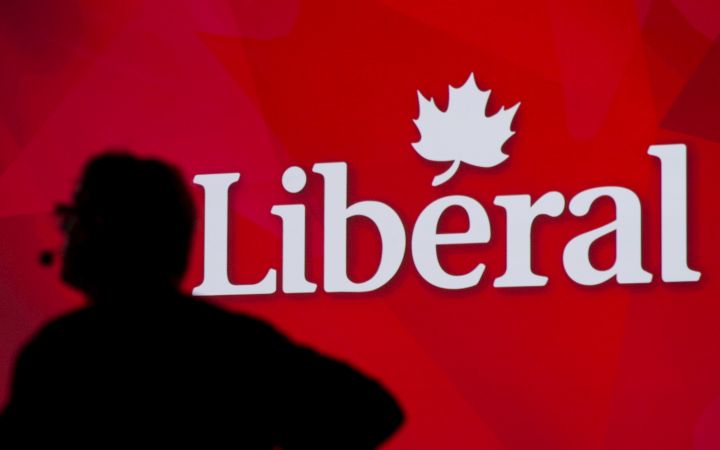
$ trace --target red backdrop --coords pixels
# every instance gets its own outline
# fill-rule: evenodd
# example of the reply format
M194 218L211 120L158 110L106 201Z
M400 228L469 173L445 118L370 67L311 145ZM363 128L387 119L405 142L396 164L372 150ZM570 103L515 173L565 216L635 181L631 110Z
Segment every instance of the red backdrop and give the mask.
M487 270L477 287L452 293L433 287L418 276L408 252L397 276L380 290L365 294L315 294L217 298L225 307L263 317L295 338L349 362L381 380L398 397L409 418L387 449L720 449L720 317L718 171L720 167L720 4L709 0L641 0L425 1L393 0L366 2L304 1L48 1L0 2L0 402L6 401L14 358L22 345L44 322L82 303L78 295L60 286L56 271L39 267L36 254L61 242L51 212L54 202L68 199L84 162L106 146L127 146L141 155L159 156L179 166L189 181L198 173L241 172L231 197L230 270L233 281L255 281L280 262L281 221L269 211L273 204L303 202L308 208L308 278L322 282L322 178L308 171L315 162L345 161L349 164L350 200L378 199L396 208L409 230L423 207L443 195L460 194L476 197L489 212L493 234L490 243L445 250L441 255L444 265L459 274L484 261ZM655 276L651 284L581 286L569 279L562 266L562 250L570 237L613 220L613 202L598 202L587 217L543 218L534 229L534 270L551 278L546 287L496 290L491 281L505 270L505 215L492 201L495 195L561 191L567 199L583 189L606 185L627 186L639 195L643 209L643 265ZM421 136L412 121L418 116L417 89L447 106L448 85L460 86L472 71L480 88L493 90L489 110L522 102L513 126L517 133L507 143L508 162L494 169L461 168L452 180L435 189L429 182L447 166L425 161L410 146ZM646 153L649 145L680 142L688 145L689 266L704 274L698 283L667 284L660 281L660 198L658 161ZM359 280L372 275L381 250L373 225L360 219L350 226L350 273ZM284 168L298 164L309 172L308 188L296 196L283 192L280 181ZM202 239L199 233L186 285L190 289L202 279ZM615 257L611 238L599 241L591 255L598 267L609 266ZM466 224L460 214L442 224L448 229L462 229ZM202 206L202 189L195 187L197 202Z

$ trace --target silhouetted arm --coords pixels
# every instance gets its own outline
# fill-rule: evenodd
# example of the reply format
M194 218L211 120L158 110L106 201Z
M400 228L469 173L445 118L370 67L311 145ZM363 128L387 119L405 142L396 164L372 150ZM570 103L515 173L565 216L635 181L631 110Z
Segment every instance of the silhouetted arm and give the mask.
M380 384L341 362L322 356L308 348L289 345L284 349L285 355L279 369L279 402L281 422L280 446L285 450L308 449L371 449L377 447L397 430L403 421L403 414L397 402Z

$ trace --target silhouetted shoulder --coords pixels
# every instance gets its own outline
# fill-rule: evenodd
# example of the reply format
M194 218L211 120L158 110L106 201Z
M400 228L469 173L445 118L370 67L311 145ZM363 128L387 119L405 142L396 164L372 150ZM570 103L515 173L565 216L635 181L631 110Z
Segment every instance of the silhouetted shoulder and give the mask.
M401 410L390 394L376 381L360 373L348 365L293 342L266 322L246 315L228 312L218 307L192 298L178 297L165 304L159 302L147 308L117 307L92 307L71 313L48 324L23 351L17 363L12 397L4 419L18 430L39 427L72 430L73 424L84 423L95 433L118 433L117 423L123 424L123 433L165 436L173 442L194 441L236 443L250 448L317 449L367 449L376 447L397 429L403 418Z

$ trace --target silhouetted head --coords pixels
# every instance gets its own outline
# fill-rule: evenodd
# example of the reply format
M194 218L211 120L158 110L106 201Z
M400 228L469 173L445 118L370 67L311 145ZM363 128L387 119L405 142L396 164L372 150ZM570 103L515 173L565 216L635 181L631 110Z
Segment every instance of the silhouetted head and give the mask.
M63 255L62 277L65 282L89 294L91 298L111 296L115 293L129 293L172 288L177 288L187 265L195 214L191 197L179 173L173 168L158 160L140 159L123 152L110 152L94 158L85 167L71 205L58 207L58 211L63 217L63 230L66 235L66 244Z

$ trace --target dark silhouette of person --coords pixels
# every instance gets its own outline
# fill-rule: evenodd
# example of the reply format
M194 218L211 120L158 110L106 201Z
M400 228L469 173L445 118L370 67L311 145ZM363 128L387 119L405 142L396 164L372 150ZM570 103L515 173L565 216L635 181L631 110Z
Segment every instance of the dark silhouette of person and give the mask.
M276 449L373 449L393 434L403 421L403 413L393 397L376 382L347 365L295 344L264 322L245 315L236 314L180 293L178 286L187 264L195 213L191 198L177 171L158 160L140 159L123 152L108 152L88 162L71 205L58 208L66 241L62 259L62 280L86 294L88 306L50 323L21 351L15 370L10 401L0 419L0 448L71 445L76 448L104 448L118 445L202 448Z

